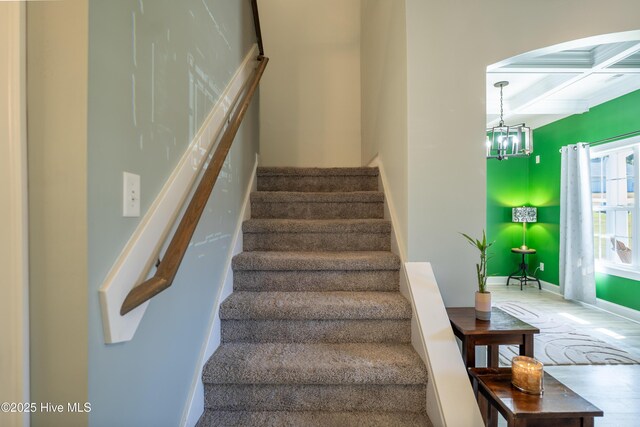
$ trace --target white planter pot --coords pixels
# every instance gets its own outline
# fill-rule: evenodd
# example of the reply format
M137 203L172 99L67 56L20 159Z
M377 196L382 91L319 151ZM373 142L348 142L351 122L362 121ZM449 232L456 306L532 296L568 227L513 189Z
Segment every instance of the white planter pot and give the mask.
M482 293L477 291L475 294L475 310L476 318L480 320L490 320L491 316L491 292L486 292Z

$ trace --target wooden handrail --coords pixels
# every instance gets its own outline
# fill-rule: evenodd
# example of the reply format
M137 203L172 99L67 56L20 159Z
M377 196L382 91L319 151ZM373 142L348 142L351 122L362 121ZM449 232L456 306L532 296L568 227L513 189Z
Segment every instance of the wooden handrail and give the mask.
M158 265L154 276L132 289L126 297L121 307L120 314L124 315L152 298L159 293L171 286L204 209L217 180L219 174L239 128L241 124L269 60L269 58L264 57L264 51L258 9L257 0L251 0L255 30L259 51L259 64L254 72L248 88L234 112L226 129L219 142L212 159L211 159L195 192L168 247L163 259Z
M241 124L269 60L264 54L257 0L251 0L255 30L259 51L259 64L254 72L248 88L239 102L239 106L235 110L226 129L219 142L214 154L207 167L199 184L175 232L162 261L158 263L157 269L153 277L134 287L127 295L121 307L120 314L124 315L166 289L171 286L204 209L217 180L219 174L239 128Z
M199 220L209 198L231 146L256 90L269 59L260 55L259 64L254 73L249 86L232 116L230 122L225 131L182 218L162 260L158 266L154 276L132 289L128 294L121 307L120 314L124 315L166 289L171 286Z

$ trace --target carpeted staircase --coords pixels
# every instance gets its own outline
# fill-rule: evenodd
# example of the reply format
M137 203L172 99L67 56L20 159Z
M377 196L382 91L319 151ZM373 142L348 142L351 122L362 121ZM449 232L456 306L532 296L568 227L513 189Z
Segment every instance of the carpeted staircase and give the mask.
M222 343L206 365L203 374L205 389L205 411L198 426L422 426L430 424L425 412L427 374L423 363L411 345L411 304L398 292L400 259L390 252L390 223L383 219L383 194L378 191L378 168L299 169L295 168L258 168L258 192L251 194L252 218L243 224L244 252L233 258L234 293L221 304Z

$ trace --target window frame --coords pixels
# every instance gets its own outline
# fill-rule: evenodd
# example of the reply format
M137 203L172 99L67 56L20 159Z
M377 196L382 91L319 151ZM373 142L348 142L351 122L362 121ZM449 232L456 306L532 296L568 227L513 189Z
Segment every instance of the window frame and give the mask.
M634 155L633 181L634 189L634 205L630 210L632 214L631 234L632 244L632 265L614 263L600 259L595 259L595 268L596 272L640 281L640 202L639 198L640 194L640 190L639 186L640 182L640 135L604 144L590 147L590 161L595 158L602 157L623 149L632 148Z

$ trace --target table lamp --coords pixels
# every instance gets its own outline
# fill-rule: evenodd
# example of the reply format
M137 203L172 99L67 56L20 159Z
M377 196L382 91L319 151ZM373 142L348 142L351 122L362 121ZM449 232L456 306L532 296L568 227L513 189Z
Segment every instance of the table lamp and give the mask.
M527 207L523 206L521 207L516 207L512 208L512 222L519 223L523 223L523 243L520 249L527 250L526 241L525 239L526 235L526 223L537 222L537 208L533 207Z

